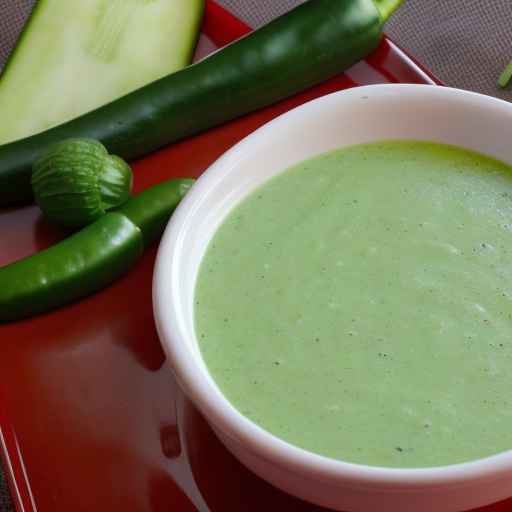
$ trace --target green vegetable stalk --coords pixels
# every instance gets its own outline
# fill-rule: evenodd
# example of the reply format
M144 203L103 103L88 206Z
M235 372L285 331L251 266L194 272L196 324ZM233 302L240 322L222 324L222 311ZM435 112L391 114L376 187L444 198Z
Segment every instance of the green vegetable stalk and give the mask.
M502 88L505 88L509 83L512 78L512 62L507 66L502 73L499 78L498 83Z
M53 145L34 165L32 177L32 186L35 200L48 219L57 224L69 227L82 227L94 221L111 209L124 203L129 197L133 180L132 172L127 163L117 156L110 155L100 142L90 139L69 139Z

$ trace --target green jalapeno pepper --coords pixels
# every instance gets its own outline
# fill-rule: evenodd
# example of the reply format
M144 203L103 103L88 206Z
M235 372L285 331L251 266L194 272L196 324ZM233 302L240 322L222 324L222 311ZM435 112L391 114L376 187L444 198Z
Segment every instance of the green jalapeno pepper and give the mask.
M91 224L60 242L40 252L4 267L0 268L0 322L17 320L53 309L90 294L101 289L127 272L141 255L146 247L161 234L169 217L194 180L177 179L167 181L150 188L130 199L116 210L107 213Z

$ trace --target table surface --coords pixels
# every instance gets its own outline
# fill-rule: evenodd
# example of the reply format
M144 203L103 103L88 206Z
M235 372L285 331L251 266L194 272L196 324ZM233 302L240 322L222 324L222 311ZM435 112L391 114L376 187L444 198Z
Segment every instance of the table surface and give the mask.
M512 59L512 47L510 43L509 32L512 22L512 4L508 0L416 0L408 0L388 24L387 33L396 42L413 55L448 85L484 93L505 99L512 99L512 90L501 90L496 87L496 78L508 61ZM303 0L217 0L254 27L264 24L274 17L299 4ZM0 0L0 70L14 42L35 0ZM2 474L0 469L0 512L8 512L12 510Z

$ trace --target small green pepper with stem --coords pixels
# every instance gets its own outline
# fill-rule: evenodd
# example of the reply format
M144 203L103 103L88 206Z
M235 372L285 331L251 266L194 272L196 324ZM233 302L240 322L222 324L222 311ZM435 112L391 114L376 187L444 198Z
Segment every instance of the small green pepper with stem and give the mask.
M0 269L0 322L15 321L54 309L97 291L106 286L127 272L142 254L146 247L160 236L171 214L194 181L190 179L173 179L151 187L125 202L122 206L107 213L86 227L51 247Z

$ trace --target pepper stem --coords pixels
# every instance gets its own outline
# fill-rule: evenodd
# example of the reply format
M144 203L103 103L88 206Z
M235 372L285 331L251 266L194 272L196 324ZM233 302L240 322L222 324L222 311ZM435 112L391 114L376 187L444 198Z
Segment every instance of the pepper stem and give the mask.
M505 69L500 76L498 80L498 83L500 87L505 88L508 84L512 78L512 62L508 64L508 65Z
M394 12L405 0L374 0L374 2L381 15L382 22L385 23Z

